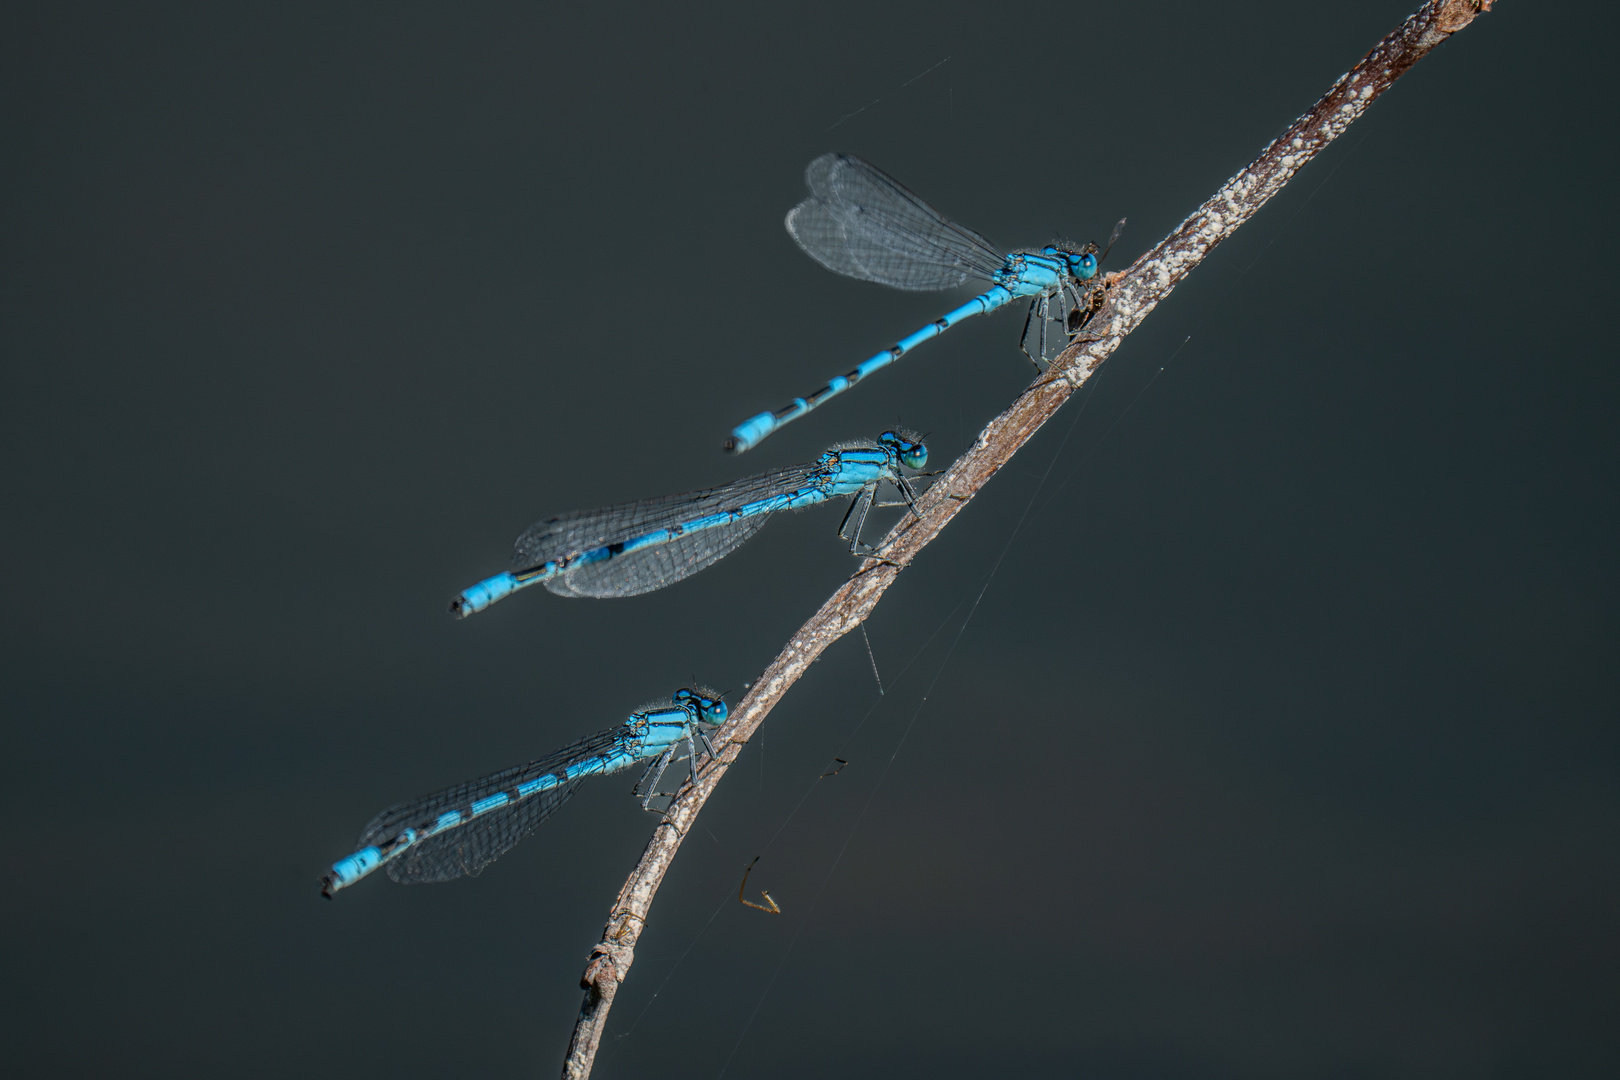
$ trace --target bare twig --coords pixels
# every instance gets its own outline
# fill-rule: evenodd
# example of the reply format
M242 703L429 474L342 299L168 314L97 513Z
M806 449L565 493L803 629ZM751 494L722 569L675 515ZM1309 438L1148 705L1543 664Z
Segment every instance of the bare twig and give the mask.
M589 1075L614 995L629 969L652 900L683 839L718 782L777 702L831 644L863 623L896 577L1199 262L1259 209L1328 144L1347 129L1383 91L1430 50L1492 6L1493 0L1429 0L1329 89L1322 99L1169 235L1124 272L1109 276L1106 303L1086 328L1087 339L1066 349L934 484L919 501L919 516L907 515L884 540L877 553L802 626L747 694L715 740L719 756L675 796L621 892L581 980L586 992L563 1071L564 1080L582 1080Z

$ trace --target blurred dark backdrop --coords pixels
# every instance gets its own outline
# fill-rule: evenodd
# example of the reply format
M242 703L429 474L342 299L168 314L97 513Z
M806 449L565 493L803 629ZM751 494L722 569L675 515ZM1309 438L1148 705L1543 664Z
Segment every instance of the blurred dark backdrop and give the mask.
M6 729L5 1054L14 1075L554 1075L574 1018L582 963L652 826L618 779L598 785L479 880L407 890L380 877L324 904L316 878L386 803L547 752L696 677L738 692L849 571L832 508L777 522L728 562L662 594L609 603L524 594L465 624L445 614L449 596L505 565L512 536L544 513L721 482L902 422L927 431L944 464L1029 380L1014 315L974 320L739 462L718 453L729 425L850 366L954 302L838 279L798 252L780 226L810 158L832 148L862 153L1003 246L1100 237L1128 214L1119 267L1172 228L1408 13L1415 0L1352 4L538 5L36 5L4 16L3 391ZM888 595L869 627L883 698L861 639L845 640L791 694L723 785L669 876L612 1021L598 1076L1615 1076L1619 977L1613 270L1611 33L1569 9L1508 0L1421 65L1177 292ZM751 883L781 901L780 918L735 903L742 866L763 851Z

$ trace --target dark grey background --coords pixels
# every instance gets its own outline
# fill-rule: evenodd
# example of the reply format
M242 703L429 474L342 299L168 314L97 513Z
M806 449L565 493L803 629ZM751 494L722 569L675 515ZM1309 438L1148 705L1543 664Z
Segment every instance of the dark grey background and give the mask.
M379 878L324 904L316 878L383 804L550 751L690 679L738 691L849 571L830 508L777 522L722 566L658 595L608 603L526 594L464 624L443 610L456 590L504 567L512 536L544 513L725 481L905 421L948 463L1029 378L1012 315L969 323L740 462L717 452L729 425L841 371L954 302L835 278L798 252L780 226L808 160L829 148L859 151L1001 245L1099 237L1128 214L1119 267L1172 228L1406 15L1414 0L1352 4L509 5L456 13L434 5L47 5L6 15L0 69L3 116L4 572L5 1056L15 1075L554 1075L575 1013L581 964L651 827L618 778L598 785L479 880L409 890ZM859 637L840 644L779 708L719 791L667 880L610 1026L600 1077L1615 1075L1617 986L1616 583L1611 29L1561 6L1508 1L1419 66L1185 285L893 588L869 627L884 698ZM763 851L752 882L784 905L780 918L735 903L742 866Z

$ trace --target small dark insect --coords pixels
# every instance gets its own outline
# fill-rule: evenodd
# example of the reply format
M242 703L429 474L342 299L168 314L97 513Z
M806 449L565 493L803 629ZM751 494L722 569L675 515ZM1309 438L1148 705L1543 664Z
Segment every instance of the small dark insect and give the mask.
M746 869L739 890L738 898L739 902L746 906L770 913L781 914L781 909L767 891L762 890L761 894L768 906L757 903L746 899L744 894L749 873L761 857L757 855L750 863Z

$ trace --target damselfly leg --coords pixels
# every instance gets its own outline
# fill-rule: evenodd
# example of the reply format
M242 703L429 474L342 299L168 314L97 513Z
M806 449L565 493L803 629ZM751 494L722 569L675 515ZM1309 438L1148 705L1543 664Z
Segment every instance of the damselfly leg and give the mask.
M916 506L916 492L907 478L898 478L892 481L900 497L900 501L890 502L876 501L877 485L872 485L854 497L840 525L838 533L839 538L850 541L850 553L856 555L873 555L879 549L875 546L863 543L861 539L869 511L874 508L904 507L917 517L922 517ZM852 517L856 518L853 535L847 535L846 530ZM936 475L929 473L920 475Z
M659 784L665 771L672 760L677 744L669 746L648 768L631 793L641 798L641 806L644 811L651 811L650 801L665 794L658 791Z
M920 519L922 515L916 508L916 492L907 479L903 479L895 485L901 497L900 501L888 502L877 502L875 507L882 508L904 507L910 510L912 514ZM944 470L917 474L912 479L920 477L940 475Z
M1066 332L1071 340L1076 339L1095 340L1095 336L1084 336L1083 330L1101 307L1104 297L1104 288L1099 286L1087 289L1076 300L1075 304L1068 313L1065 323Z
M854 497L838 530L838 538L850 541L850 554L868 554L874 549L860 541L868 514L875 500L876 489L875 485L864 489ZM853 537L846 534L846 529L852 516L856 514L857 506L860 512L856 517Z
M658 790L662 777L669 766L684 760L689 761L689 781L695 783L700 772L694 736L701 741L707 755L703 768L719 757L706 731L696 730L685 735L684 739L672 745L650 765L633 790L633 794L642 799L642 809L651 812L660 812L649 805L652 799L660 797L674 798L679 792L663 792ZM674 757L675 752L684 743L687 752L684 757Z
M1032 298L1023 334L1020 339L1020 348L1038 371L1044 371L1048 360L1048 322L1062 322L1061 301L1055 301L1053 296L1044 293ZM1031 326L1035 321L1039 321L1039 353L1031 352L1028 348Z
M1035 318L1038 304L1041 298L1032 298L1029 304L1026 320L1020 339L1020 348L1036 367L1037 371L1041 371L1041 365L1027 347L1031 326ZM1044 311L1042 317L1042 332L1044 338Z

